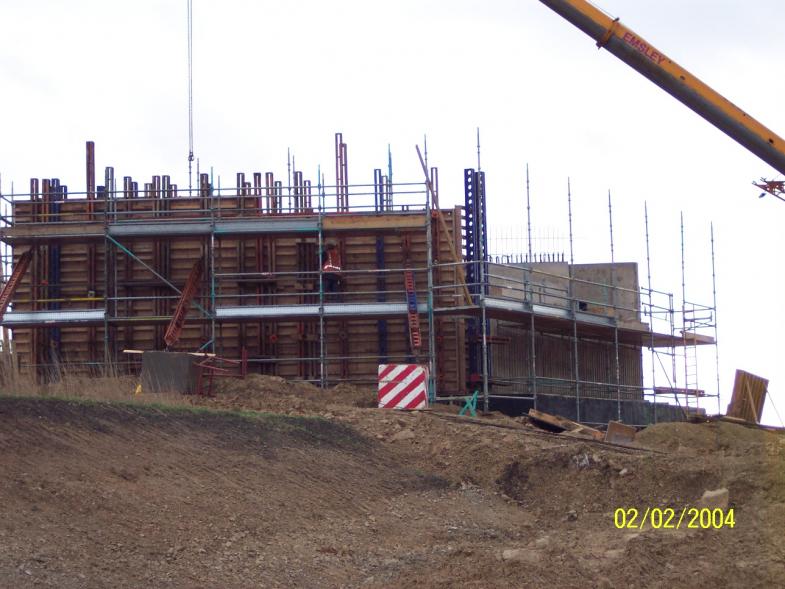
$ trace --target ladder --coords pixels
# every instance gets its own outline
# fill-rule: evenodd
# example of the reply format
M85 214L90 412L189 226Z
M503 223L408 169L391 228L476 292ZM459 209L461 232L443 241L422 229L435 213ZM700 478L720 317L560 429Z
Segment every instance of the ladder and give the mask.
M694 332L685 332L683 336L684 342L684 363L685 379L684 386L688 394L686 401L686 406L690 409L693 396L696 408L698 405L698 397L700 394L698 379L697 352L696 338Z
M203 272L204 261L201 257L194 265L190 272L164 337L165 342L168 349L172 346L179 340L184 323L192 302L199 289L199 282Z
M406 292L406 296L408 316L408 321L410 345L413 352L419 352L422 342L419 318L417 306L414 276L412 270L404 270L404 281Z
M697 352L697 330L699 323L696 317L694 305L690 308L687 307L688 303L685 302L683 310L683 326L682 330L683 346L684 372L684 389L689 392L686 398L686 405L688 409L691 408L691 402L694 397L694 404L696 408L699 406L698 399L699 394L698 379Z
M21 255L19 261L14 268L10 277L0 292L0 319L1 321L10 303L13 296L29 266L32 259L33 254L31 249Z

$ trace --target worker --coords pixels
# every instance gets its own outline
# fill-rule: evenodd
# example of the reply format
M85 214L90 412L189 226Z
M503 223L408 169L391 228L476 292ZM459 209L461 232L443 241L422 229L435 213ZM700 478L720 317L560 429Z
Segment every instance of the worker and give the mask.
M326 293L338 293L340 290L340 283L341 279L340 274L342 269L341 266L340 255L338 250L334 243L328 243L322 253L322 276L324 291Z

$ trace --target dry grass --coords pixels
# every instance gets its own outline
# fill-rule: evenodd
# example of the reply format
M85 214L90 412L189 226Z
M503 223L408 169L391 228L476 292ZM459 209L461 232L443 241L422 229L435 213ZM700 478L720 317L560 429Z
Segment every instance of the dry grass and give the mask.
M180 394L172 393L151 394L137 393L138 377L120 374L111 369L108 376L93 376L82 374L74 368L64 364L50 367L46 383L31 374L18 372L10 356L0 354L0 395L5 396L34 397L47 397L67 399L79 399L101 401L115 401L176 406L188 406L192 405L189 399Z

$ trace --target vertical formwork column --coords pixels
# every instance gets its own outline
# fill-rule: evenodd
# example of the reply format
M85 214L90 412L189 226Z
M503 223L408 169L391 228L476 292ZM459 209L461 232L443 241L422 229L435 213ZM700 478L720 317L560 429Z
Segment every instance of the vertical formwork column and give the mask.
M384 210L384 187L382 183L382 170L377 168L378 169L374 169L374 209L376 213Z
M465 225L466 243L465 259L467 263L466 278L475 301L480 307L481 318L479 322L475 319L469 319L467 329L470 381L475 383L480 375L482 382L484 408L486 412L489 408L489 374L491 367L490 353L488 346L489 325L485 305L485 299L488 293L487 236L485 188L485 172L472 169L464 169L465 209L466 220Z
M484 410L487 414L489 410L489 380L491 368L490 351L488 347L489 325L487 318L486 301L489 291L487 240L487 230L485 187L485 173L478 170L477 174L478 234L478 239L480 266L480 283L481 287L480 294L482 341L482 362L483 384Z
M467 284L473 299L476 303L477 287L477 243L476 184L476 172L472 169L464 169L464 189L465 193L464 214L465 218L464 231L465 236L464 249L464 259L466 263L465 274ZM470 317L467 321L466 333L468 356L468 381L473 389L479 372L477 342L478 335L477 330L477 320Z
M377 275L376 284L377 295L376 298L377 302L386 302L386 297L387 283L385 275L383 271L385 268L385 237L382 235L376 237L376 266L378 271ZM386 364L388 360L388 334L387 330L388 324L386 319L377 320L378 355L380 364Z
M56 310L60 308L61 284L60 268L61 270L60 247L59 241L52 241L49 246L48 259L48 274L47 278L48 288L48 309ZM61 331L59 327L52 327L49 331L49 361L54 365L52 373L56 380L60 375L59 367L61 356ZM49 204L50 210L50 221L56 223L60 221L60 202L66 193L67 188L61 185L59 179L51 179L50 186Z
M342 137L342 133L335 133L335 140L336 176L336 200L338 212L348 212L349 208L348 189L348 173L347 146Z
M49 308L50 292L49 277L51 241L40 247L39 251L40 255L39 280L40 290L43 301L42 306L45 310ZM40 330L42 334L41 345L37 362L40 366L40 371L46 381L52 377L49 371L51 342L51 332L49 328L45 328ZM42 179L41 184L41 201L39 211L39 220L45 223L49 223L49 204L51 196L51 179Z
M93 141L86 141L86 195L88 215L88 220L93 220L94 207L94 203L96 196L95 157L95 146Z
M86 188L85 192L87 204L87 221L93 221L96 195L95 150L94 141L87 141L86 146ZM90 298L95 299L98 290L97 277L97 259L96 244L93 240L87 244L87 276L88 280L87 293ZM97 328L91 325L88 329L88 362L98 362L98 355L96 348ZM90 308L95 309L98 303L93 299L90 303Z

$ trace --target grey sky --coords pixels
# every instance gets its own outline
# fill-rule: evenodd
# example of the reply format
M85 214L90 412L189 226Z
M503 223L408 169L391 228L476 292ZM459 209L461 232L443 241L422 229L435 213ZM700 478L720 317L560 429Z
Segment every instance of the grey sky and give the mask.
M737 366L770 378L775 402L785 417L785 368L779 360L778 334L785 328L778 306L785 288L781 267L783 203L770 198L759 200L751 180L775 174L769 167L612 56L596 49L590 39L536 0L429 2L195 0L195 98L196 154L203 168L212 167L229 184L237 171L272 171L285 176L287 147L292 149L306 177L314 178L319 164L333 177L333 132L342 131L349 145L350 182L371 181L373 168L385 165L387 144L391 144L397 180L420 180L414 147L427 132L430 162L440 167L443 203L461 202L461 170L476 163L474 128L482 128L482 165L488 175L490 222L497 226L524 224L523 169L531 165L534 218L538 228L557 228L566 235L566 177L572 177L578 262L608 260L607 189L613 190L617 260L643 262L643 201L649 201L652 230L654 284L662 290L680 291L678 217L683 209L687 226L688 299L711 302L707 225L713 218L717 235L721 373L725 407ZM84 140L96 140L98 167L114 165L118 174L142 178L168 172L185 185L187 146L185 0L0 2L0 84L2 90L0 164L4 190L26 188L29 176L59 177L74 190L83 190ZM775 30L785 18L785 2L754 0L745 2L605 0L599 4L724 95L780 134L785 134L785 113L780 105L784 82L779 72L785 41Z

